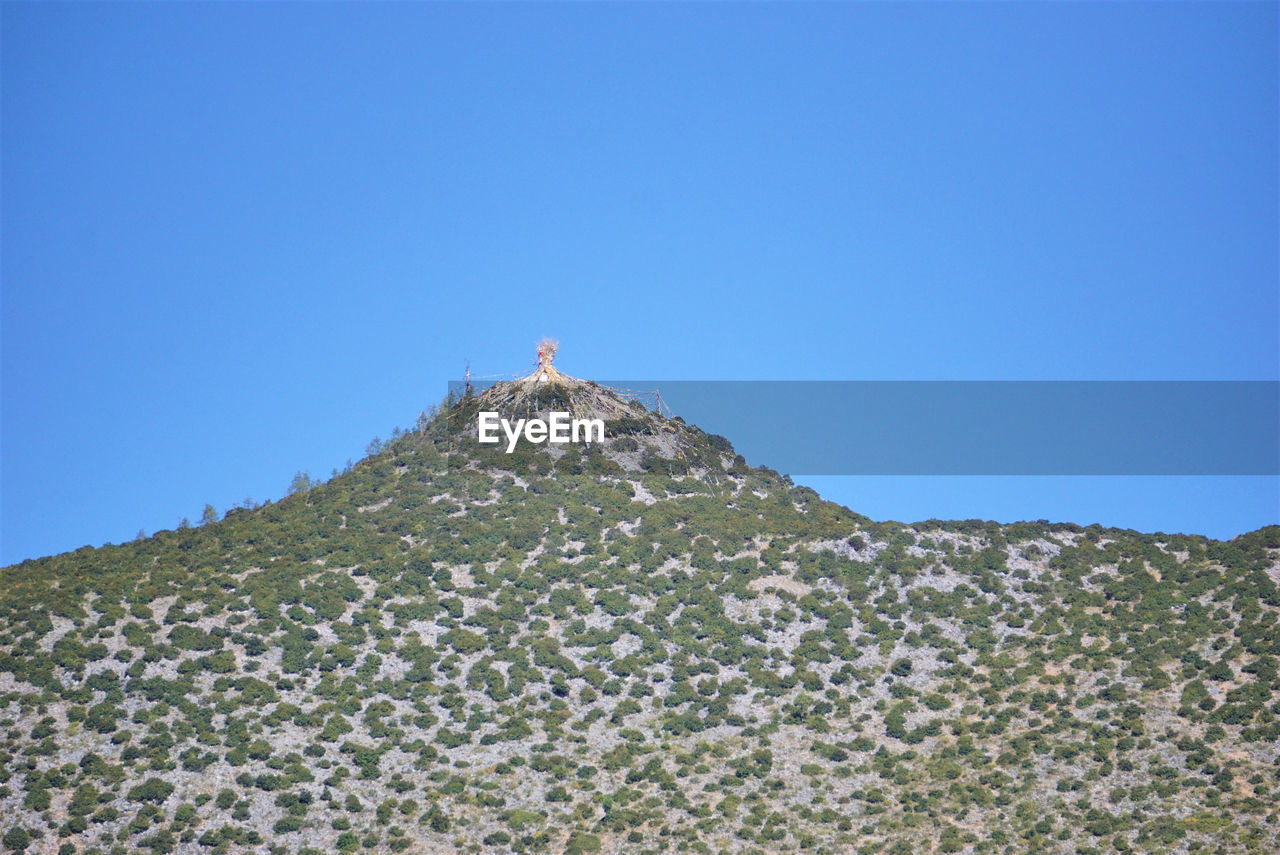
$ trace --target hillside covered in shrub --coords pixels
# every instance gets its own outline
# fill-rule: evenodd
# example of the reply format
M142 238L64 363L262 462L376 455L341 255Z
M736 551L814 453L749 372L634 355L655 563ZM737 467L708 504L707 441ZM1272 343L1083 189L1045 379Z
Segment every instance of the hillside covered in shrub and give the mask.
M954 853L1273 852L1279 850L1280 527L1225 541L1048 523L874 523L768 470L748 467L725 440L639 408L609 421L605 443L504 450L475 443L476 398L464 397L324 484L305 484L282 500L120 546L83 550L0 569L0 839L8 850L51 853L674 852Z

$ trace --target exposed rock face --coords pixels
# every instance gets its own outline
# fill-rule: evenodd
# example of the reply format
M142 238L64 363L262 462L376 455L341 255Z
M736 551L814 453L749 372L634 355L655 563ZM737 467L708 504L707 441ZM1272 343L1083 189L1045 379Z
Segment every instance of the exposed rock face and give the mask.
M500 382L483 391L478 400L478 409L497 411L505 416L543 416L552 411L568 412L577 417L615 419L626 417L637 418L653 417L640 402L628 400L617 393L593 382L572 377L548 367L521 379Z

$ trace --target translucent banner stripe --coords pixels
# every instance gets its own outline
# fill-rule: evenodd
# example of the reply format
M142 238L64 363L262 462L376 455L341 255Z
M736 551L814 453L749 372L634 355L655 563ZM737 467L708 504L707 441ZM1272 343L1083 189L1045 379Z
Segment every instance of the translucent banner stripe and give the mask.
M1264 381L689 381L627 380L600 384L630 393L652 408L658 404L693 425L727 437L749 462L800 475L1280 475L1280 383ZM450 383L450 391L460 393L463 383Z

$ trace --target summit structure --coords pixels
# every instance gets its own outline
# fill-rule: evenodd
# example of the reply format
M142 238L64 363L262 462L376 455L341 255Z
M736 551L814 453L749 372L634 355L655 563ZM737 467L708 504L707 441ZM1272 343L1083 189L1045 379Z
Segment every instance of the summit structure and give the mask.
M539 344L537 350L537 369L531 377L533 382L544 383L552 383L559 382L560 373L553 367L552 363L559 347L559 343L555 340L545 337Z
M480 409L495 410L505 415L522 416L544 415L552 411L568 412L576 417L612 420L626 417L660 419L661 415L648 412L643 404L616 391L593 382L573 377L558 370L553 363L560 346L557 341L547 338L537 345L537 365L532 373L510 381L501 381L486 389L479 397Z

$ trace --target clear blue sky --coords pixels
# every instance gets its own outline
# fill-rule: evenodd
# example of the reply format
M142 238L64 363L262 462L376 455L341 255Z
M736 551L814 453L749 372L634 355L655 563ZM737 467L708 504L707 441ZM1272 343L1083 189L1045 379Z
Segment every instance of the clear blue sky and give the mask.
M3 4L3 564L170 527L204 508L279 497L297 469L325 475L437 399L469 358L477 374L523 370L542 334L562 340L561 367L581 377L711 379L1280 379L1277 219L1277 7L1276 3L686 4ZM823 493L875 518L1053 519L1230 536L1278 520L1276 478L930 479L821 479Z

